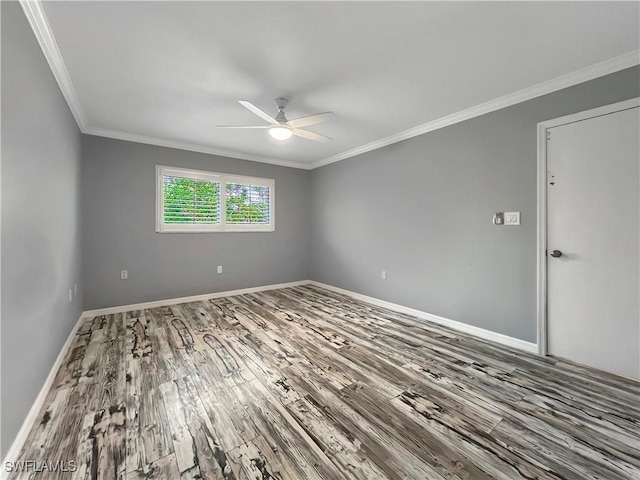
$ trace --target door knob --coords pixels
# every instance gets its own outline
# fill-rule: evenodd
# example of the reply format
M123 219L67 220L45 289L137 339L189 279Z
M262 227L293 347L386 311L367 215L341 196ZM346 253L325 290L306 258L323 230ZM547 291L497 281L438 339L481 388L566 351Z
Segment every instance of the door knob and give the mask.
M562 252L558 250L554 250L549 254L553 257L557 258L562 256Z

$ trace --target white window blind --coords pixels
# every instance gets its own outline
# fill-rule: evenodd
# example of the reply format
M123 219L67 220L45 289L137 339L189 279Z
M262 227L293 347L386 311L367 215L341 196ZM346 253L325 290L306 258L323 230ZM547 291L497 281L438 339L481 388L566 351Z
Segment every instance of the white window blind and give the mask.
M173 176L163 176L164 222L172 224L220 224L220 184L216 182Z
M157 166L157 179L156 232L204 232L227 231L274 231L273 217L274 213L273 197L274 193L274 180L254 177L249 177L169 167Z
M254 185L250 183L244 183L226 182L226 220L227 224L270 224L270 188L266 186Z

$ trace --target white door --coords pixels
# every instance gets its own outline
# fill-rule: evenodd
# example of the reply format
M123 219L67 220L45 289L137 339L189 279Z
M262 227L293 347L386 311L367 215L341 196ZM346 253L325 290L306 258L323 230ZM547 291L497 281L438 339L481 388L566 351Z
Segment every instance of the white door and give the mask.
M635 107L561 125L547 129L547 312L548 352L553 355L631 378L640 378L640 196L640 136L639 107Z

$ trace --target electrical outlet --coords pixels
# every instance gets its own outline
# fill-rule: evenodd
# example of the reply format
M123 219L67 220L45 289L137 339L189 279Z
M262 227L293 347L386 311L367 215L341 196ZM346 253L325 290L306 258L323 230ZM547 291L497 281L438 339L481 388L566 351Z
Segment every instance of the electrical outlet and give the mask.
M383 270L381 273L381 278L384 280L388 279L387 278L387 274L386 270Z
M121 270L121 274L120 278L123 280L128 279L128 270Z
M223 273L223 268L220 264L220 266L217 266L217 273L219 274Z

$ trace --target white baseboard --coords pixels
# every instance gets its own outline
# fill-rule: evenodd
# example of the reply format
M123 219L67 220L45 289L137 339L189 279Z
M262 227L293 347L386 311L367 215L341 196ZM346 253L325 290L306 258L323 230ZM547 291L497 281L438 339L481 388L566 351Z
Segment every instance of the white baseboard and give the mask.
M428 313L415 309L375 298L319 282L315 281L310 281L306 283L316 286L352 297L352 298L370 303L374 305L417 317L455 330L503 345L525 351L529 353L538 354L538 348L537 344L529 342L502 334L460 322Z
M10 448L0 468L0 479L7 478L9 473L5 471L4 467L7 462L13 462L19 460L19 455L27 438L38 418L39 413L52 386L59 369L61 366L65 355L69 349L84 317L81 314L61 349L40 391Z
M229 296L238 295L284 288L308 284L308 280L260 286L221 292L182 297L120 306L99 309L86 311L82 314L83 318L94 316L125 312L144 309L173 305Z

